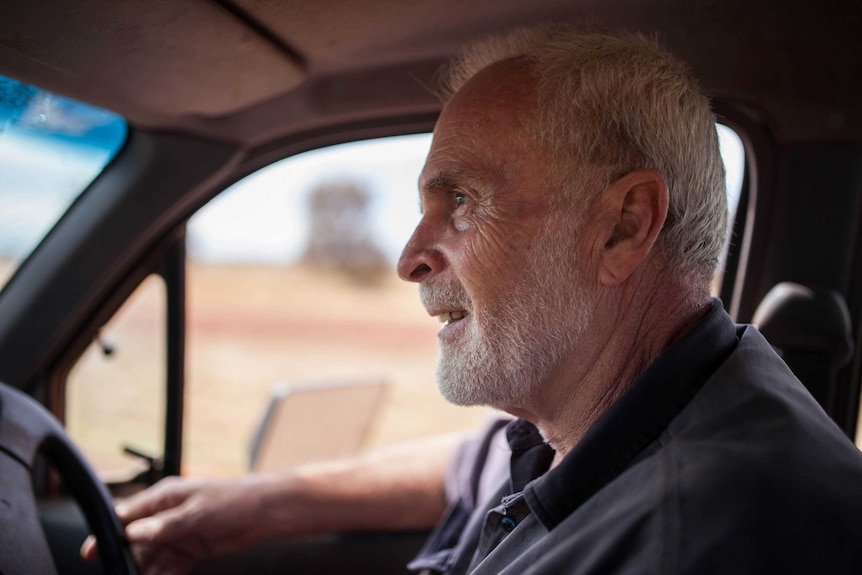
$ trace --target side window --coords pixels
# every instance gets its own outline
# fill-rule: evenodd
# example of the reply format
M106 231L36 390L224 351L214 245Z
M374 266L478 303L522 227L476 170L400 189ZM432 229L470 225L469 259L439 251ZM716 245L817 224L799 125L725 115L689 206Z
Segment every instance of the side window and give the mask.
M457 408L446 403L437 392L434 376L437 326L420 305L416 287L397 279L395 261L419 218L416 181L430 143L428 134L341 145L288 158L249 176L221 194L188 222L188 329L184 474L233 474L253 469L275 469L304 461L344 455L413 437L475 426L487 416L485 410Z
M734 221L742 192L743 177L744 173L745 155L743 143L738 134L730 128L721 124L717 124L720 150L726 171L726 189L728 201L729 220Z
M726 296L731 294L721 294L721 283L727 267L728 255L731 250L737 251L742 238L734 236L735 223L739 214L745 165L745 158L744 147L739 135L730 128L721 124L717 124L720 149L726 172L726 185L728 216L728 233L712 285L712 293L716 296Z
M165 365L165 288L161 277L153 275L144 280L100 332L100 337L90 345L68 375L66 390L66 426L69 434L105 481L126 481L146 468L141 459L124 454L125 447L147 454L160 456L164 445Z

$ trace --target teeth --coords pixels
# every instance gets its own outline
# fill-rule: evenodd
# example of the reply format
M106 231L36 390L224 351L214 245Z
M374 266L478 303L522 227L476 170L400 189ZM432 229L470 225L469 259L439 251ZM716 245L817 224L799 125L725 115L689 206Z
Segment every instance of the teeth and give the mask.
M441 323L449 323L453 321L461 319L465 316L465 312L462 310L456 311L444 312L439 315L438 318Z

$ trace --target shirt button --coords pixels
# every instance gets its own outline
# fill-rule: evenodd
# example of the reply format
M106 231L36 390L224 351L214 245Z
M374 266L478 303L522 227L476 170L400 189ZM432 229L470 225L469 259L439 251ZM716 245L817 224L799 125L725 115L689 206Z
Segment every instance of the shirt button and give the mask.
M501 519L501 525L504 531L511 532L515 528L517 524L515 520L508 516Z

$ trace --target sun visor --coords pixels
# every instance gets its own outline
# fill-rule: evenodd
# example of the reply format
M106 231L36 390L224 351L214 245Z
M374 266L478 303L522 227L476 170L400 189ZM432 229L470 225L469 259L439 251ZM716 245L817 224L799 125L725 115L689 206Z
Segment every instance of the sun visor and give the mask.
M37 0L32 2L5 3L0 12L0 66L14 70L16 61L30 61L25 70L40 70L38 78L19 78L44 88L73 96L86 94L88 100L129 116L138 111L157 116L222 116L291 90L304 80L303 67L290 53L257 32L217 3L203 0L151 0L144 2Z

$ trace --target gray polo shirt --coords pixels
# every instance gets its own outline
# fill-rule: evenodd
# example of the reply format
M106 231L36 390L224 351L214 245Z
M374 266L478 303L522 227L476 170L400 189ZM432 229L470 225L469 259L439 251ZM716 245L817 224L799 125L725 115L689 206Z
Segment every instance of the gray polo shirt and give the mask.
M516 419L505 427L508 449L499 444L503 422L492 424L484 435L466 448L453 471L458 484L451 508L410 568L418 571L452 574L529 573L862 573L862 457L753 328L733 324L716 299L709 314L651 365L597 421L558 466L548 472L553 453L530 423ZM498 465L503 455L510 458L508 470ZM486 488L495 476L496 488Z

